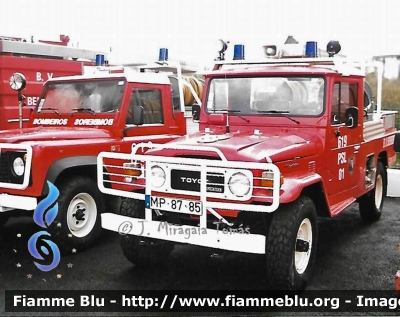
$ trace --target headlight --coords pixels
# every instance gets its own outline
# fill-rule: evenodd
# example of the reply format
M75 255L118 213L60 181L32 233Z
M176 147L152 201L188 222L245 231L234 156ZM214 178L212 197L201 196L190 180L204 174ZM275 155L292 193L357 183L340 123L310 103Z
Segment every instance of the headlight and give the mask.
M166 179L166 175L164 170L159 166L156 165L151 168L151 182L152 187L157 188L159 188L164 185Z
M22 176L24 173L25 169L25 165L23 159L21 157L17 157L13 162L13 169L14 173L18 176Z
M239 197L242 197L248 194L250 190L250 181L248 177L244 174L240 172L237 172L231 176L228 182L228 186L231 193Z

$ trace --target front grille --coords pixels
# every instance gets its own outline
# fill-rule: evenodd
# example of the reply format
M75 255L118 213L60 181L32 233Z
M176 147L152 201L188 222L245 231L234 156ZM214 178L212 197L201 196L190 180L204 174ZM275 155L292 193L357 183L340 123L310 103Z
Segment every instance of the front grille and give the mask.
M191 171L175 169L171 169L171 188L177 190L182 190L196 192L200 192L200 171ZM206 177L207 179L207 192L220 193L224 193L224 175L221 173L214 173L208 172Z
M19 152L1 152L0 159L0 182L5 183L7 183L22 184L24 179L23 176L19 176L14 174L12 170L12 164L16 157L20 157L23 158L23 156L27 153Z

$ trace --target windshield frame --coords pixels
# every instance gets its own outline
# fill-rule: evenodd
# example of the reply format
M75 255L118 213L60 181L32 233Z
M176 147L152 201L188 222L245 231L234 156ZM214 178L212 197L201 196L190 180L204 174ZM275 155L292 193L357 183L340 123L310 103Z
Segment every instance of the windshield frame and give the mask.
M231 116L282 116L314 118L320 117L326 112L326 102L327 82L326 77L320 74L316 75L296 74L285 74L284 76L280 75L256 76L213 77L208 80L207 91L204 110L208 115L216 113L227 113ZM279 81L287 79L299 79L298 82L309 81L315 79L317 87L319 83L318 91L314 91L314 99L317 98L315 104L319 107L315 110L312 109L305 113L288 111L288 109L275 109L271 107L270 111L259 111L251 106L254 101L255 92L250 81L256 80L264 80ZM211 89L215 89L215 84L217 80L223 83L236 80L242 80L244 79L249 81L243 93L236 93L236 100L245 99L239 108L237 107L215 109L215 93L210 99ZM226 95L219 99L225 99L227 100L229 92L224 91ZM310 90L305 90L305 91L309 100ZM268 91L268 86L265 86L266 90ZM308 102L303 100L303 102Z
M35 114L37 115L49 112L55 113L59 115L72 115L78 113L83 114L100 115L117 113L121 109L123 97L127 86L127 82L125 78L109 78L105 79L90 79L70 81L53 81L46 83L43 92L35 109Z

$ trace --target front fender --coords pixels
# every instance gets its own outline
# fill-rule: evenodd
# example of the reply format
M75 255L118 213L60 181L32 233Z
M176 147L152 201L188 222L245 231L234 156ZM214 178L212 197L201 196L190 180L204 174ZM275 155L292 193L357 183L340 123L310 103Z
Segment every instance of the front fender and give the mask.
M310 174L302 176L290 177L285 177L284 182L281 188L280 203L289 203L294 201L298 199L303 189L317 183L322 183L322 178L319 174L313 173L315 174Z
M75 156L73 157L69 157L60 159L52 163L48 171L46 176L46 180L54 183L57 178L65 169L70 168L90 165L95 166L97 163L97 156ZM46 182L42 190L42 195L46 195L48 191L47 183Z

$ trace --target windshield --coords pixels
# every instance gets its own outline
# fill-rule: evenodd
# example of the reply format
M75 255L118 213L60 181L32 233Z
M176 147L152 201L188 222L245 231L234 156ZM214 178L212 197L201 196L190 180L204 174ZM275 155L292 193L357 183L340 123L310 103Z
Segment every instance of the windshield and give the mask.
M244 115L277 114L281 113L298 116L317 116L323 113L324 97L324 79L321 77L258 77L254 78L229 78L213 79L210 84L207 99L207 110L209 113L226 111L234 115Z
M120 106L125 84L125 80L97 80L73 82L55 83L51 83L47 85L42 98L37 109L37 113L43 112L49 110L59 114L64 113L72 113L80 111L84 112L97 113L114 112L118 110Z

